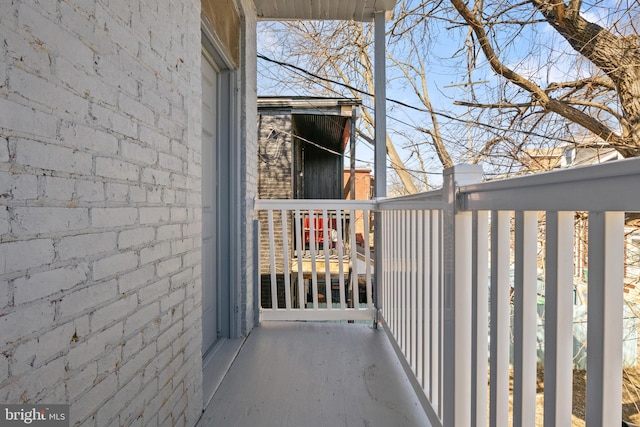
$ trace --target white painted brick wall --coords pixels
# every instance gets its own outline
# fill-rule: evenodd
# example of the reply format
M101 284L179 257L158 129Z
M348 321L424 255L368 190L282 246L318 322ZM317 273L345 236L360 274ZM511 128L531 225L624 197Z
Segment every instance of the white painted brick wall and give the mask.
M199 162L191 167L200 140L188 118L200 115L200 1L111 1L108 7L101 2L71 0L67 2L1 2L0 35L5 42L0 48L0 112L0 385L0 402L52 400L47 403L71 403L72 425L104 425L195 424L202 408L201 377L184 375L190 369L201 372L200 337L198 303L187 314L182 303L200 274L199 245L193 244L201 219L188 213L200 209ZM193 330L187 344L184 316ZM182 237L187 230L195 237Z
M45 2L0 2L0 126L0 402L71 403L72 425L96 427L106 425L194 425L202 411L201 329L200 100L200 0L130 0ZM255 46L243 46L243 61L251 61L238 72L243 97L241 141L255 145ZM244 209L250 211L257 181L255 147L244 147L242 161ZM256 37L252 1L240 0L240 8L248 11L246 35ZM251 268L252 236L248 234L242 240L243 268ZM250 233L251 214L242 213L243 233ZM251 272L242 274L249 284L242 297L251 299ZM254 323L243 320L243 331L248 332ZM253 303L241 304L248 315Z

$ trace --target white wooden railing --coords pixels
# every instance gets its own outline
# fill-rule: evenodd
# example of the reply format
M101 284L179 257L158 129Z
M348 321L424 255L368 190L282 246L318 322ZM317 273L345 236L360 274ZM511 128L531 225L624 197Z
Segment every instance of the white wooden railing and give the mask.
M373 302L373 258L370 248L369 234L372 208L376 205L371 201L319 200L257 200L256 207L260 212L261 254L260 317L262 321L279 320L374 320L376 312Z
M545 303L544 336L544 426L571 426L572 404L574 261L574 213L588 213L588 321L586 426L621 426L622 364L622 331L624 275L625 212L640 212L640 158L612 163L482 183L482 169L476 165L459 165L444 172L443 190L374 202L326 201L258 201L263 216L262 227L268 228L271 302L261 309L262 320L279 319L298 320L377 319L389 335L417 391L434 426L536 426L537 323L538 284L542 280ZM349 226L357 210L368 220L375 211L376 227L377 290L371 288L369 241L365 242L366 271L345 275L344 263L339 263L337 276L320 260L329 258L331 247L304 243L304 216L320 216L327 225L330 217L343 218L341 230L335 230L344 242L335 246L338 259L347 255L349 269L354 269L354 228ZM338 280L339 295L329 304L321 303L319 284L323 277L325 284ZM353 278L366 274L366 305L362 303ZM302 248L309 248L310 274L304 268ZM278 283L278 272L288 272ZM278 301L278 291L284 295L284 302ZM374 310L371 296L377 297ZM286 235L277 239L278 230ZM285 254L279 261L278 250Z

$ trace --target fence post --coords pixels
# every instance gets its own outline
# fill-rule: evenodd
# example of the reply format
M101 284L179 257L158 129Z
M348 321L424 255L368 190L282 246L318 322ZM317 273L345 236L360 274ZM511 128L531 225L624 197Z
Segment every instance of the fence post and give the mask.
M471 212L460 211L457 202L457 193L460 186L482 182L482 169L479 165L461 164L445 170L443 174L443 290L443 349L443 426L448 427L471 425L472 328L472 236L472 217Z

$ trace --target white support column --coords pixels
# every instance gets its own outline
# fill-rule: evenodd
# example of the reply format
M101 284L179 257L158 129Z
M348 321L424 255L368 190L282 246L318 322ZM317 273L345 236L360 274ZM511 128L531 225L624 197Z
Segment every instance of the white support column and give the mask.
M377 198L386 197L386 48L385 25L385 11L380 11L375 13L374 28L374 102L375 138L375 195Z
M481 181L482 169L477 165L459 165L444 171L443 186L444 209L443 214L443 274L443 380L443 425L454 427L470 426L471 422L471 377L472 325L471 316L472 312L471 301L473 272L472 267L472 213L459 211L456 195L459 186Z
M622 367L623 283L624 243L624 212L589 212L589 253L588 258L589 266L588 287L587 364L586 425L590 427L610 425L614 426L621 425Z
M386 197L386 64L385 11L375 12L374 23L374 98L375 142L374 162L375 182L375 198L381 199ZM378 291L383 275L381 250L375 250L375 286L373 290L374 307L378 309L382 306L378 301ZM374 233L374 244L376 248L382 248L383 242L383 234L380 227L382 217L379 212L374 215L375 226ZM373 326L377 327L377 316Z

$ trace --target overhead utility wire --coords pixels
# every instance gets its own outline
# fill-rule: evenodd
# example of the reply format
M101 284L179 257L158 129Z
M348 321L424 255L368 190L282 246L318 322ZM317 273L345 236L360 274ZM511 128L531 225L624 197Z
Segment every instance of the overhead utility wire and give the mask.
M301 72L316 79L342 86L346 88L357 92L361 94L373 97L375 95L368 92L354 87L348 84L335 80L323 77L295 65L270 58L258 53L257 57L266 61ZM548 136L534 132L511 129L507 129L481 122L474 122L479 126L498 131L510 131L548 139ZM429 110L411 105L395 99L386 97L386 100L401 106L421 112L427 113L431 113ZM468 123L465 120L442 112L433 111L434 114L447 119L464 123ZM556 140L573 144L575 142L570 140L556 137ZM424 130L417 126L411 125L411 127L415 127L419 132ZM372 108L363 104L363 107L371 109ZM316 84L318 82L310 79L308 79ZM394 119L402 123L407 124L398 119Z

